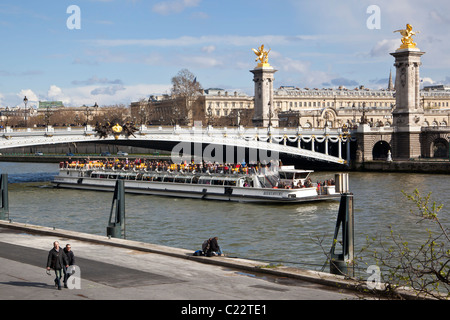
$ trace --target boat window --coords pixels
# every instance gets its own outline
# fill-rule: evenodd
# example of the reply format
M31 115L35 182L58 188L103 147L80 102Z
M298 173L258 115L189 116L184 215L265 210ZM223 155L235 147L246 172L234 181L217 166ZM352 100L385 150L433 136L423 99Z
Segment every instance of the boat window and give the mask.
M154 182L162 182L162 177L160 176L155 176L153 179Z
M265 188L272 187L269 183L264 177L258 176L258 179L262 187Z
M117 175L111 174L107 177L110 179L117 179Z
M295 175L295 179L306 179L309 174L309 172L299 172L301 173L296 173Z
M285 179L292 180L294 176L294 173L292 172L279 172L280 178L281 179Z
M184 177L176 177L175 179L175 183L184 183L186 182L186 178Z
M174 177L172 176L165 176L163 180L163 182L174 182Z
M211 184L214 185L223 185L224 183L224 181L220 179L213 179Z
M211 184L211 180L210 178L202 177L199 179L199 184L209 184L207 185Z
M199 177L195 176L192 178L192 183L194 184L198 184L199 182Z
M226 180L224 184L224 185L229 186L235 186L237 185L237 181L235 180Z

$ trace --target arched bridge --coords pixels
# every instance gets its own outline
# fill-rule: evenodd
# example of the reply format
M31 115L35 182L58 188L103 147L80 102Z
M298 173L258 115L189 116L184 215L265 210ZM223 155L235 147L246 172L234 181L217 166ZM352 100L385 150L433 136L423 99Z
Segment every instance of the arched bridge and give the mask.
M173 159L183 159L187 154L192 155L198 160L201 158L223 162L241 161L245 157L246 161L280 159L285 163L300 163L304 166L311 163L316 167L322 164L326 166L345 165L350 157L350 134L342 132L342 129L311 129L307 130L300 128L231 128L195 127L183 128L178 126L172 127L150 127L142 126L131 135L111 135L102 139L92 127L88 126L83 128L75 128L57 129L50 127L39 130L34 129L18 130L4 129L0 138L0 149L72 143L102 143L140 147L171 151Z

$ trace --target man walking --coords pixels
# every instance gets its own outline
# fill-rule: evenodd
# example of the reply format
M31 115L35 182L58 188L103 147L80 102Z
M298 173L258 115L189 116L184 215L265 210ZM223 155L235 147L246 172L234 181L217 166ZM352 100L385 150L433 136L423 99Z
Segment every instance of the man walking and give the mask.
M67 257L67 262L69 266L71 266L75 265L75 257L73 251L71 250L71 246L70 244L66 244L66 247L64 248L64 252ZM64 269L64 288L68 288L67 285L67 281L71 274L66 266Z
M63 274L63 271L64 265L67 269L68 265L68 260L66 255L63 250L59 247L59 243L60 242L56 241L53 243L53 247L49 252L47 262L47 270L53 269L55 272L56 277L54 281L56 286L58 287L58 290L61 290L61 278Z

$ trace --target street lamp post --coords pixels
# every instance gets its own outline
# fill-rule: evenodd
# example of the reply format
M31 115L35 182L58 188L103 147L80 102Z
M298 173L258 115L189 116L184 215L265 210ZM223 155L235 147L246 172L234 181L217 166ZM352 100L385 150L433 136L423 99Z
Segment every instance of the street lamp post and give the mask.
M25 126L28 127L27 116L27 106L28 100L26 96L25 96L23 100L25 107L24 119L25 121Z
M208 126L212 125L211 124L212 112L211 104L210 107L209 105L207 109L208 121Z
M5 130L6 128L7 126L8 128L8 123L10 114L10 110L8 106L5 108L6 117Z
M361 120L361 124L365 124L367 123L366 112L367 111L366 106L366 102L363 102L362 107L359 107L359 111L362 112Z
M269 119L269 122L268 127L271 128L272 126L272 118L273 116L271 103L270 102L268 103L269 109L268 115Z
M85 106L85 108L86 112L85 110L86 118L86 126L88 126L89 118L89 117L92 113L92 111L90 111L89 106Z

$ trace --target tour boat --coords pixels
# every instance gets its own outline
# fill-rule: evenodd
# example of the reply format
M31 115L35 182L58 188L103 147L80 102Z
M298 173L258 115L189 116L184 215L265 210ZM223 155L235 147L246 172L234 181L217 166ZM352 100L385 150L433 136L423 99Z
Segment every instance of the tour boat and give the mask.
M340 194L335 191L335 186L332 179L322 183L312 183L310 176L313 170L299 170L292 166L281 166L272 171L265 168L246 167L245 170L225 167L225 171L222 166L220 171L214 170L183 170L180 166L172 165L164 169L137 165L119 167L94 161L89 163L61 163L59 175L54 178L53 185L60 188L66 188L105 191L114 191L117 179L124 179L125 192L129 193L168 196L190 198L244 202L294 203L330 200L340 200Z

